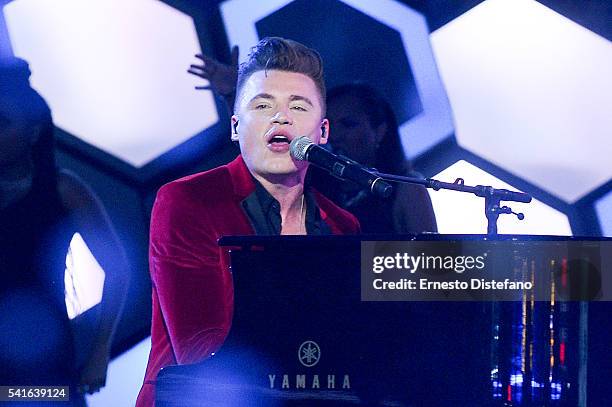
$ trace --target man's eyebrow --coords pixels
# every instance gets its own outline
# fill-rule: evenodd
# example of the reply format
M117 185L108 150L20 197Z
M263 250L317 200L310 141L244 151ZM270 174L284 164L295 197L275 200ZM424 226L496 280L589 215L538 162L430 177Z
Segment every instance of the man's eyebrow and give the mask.
M310 105L310 106L314 106L312 102L309 98L303 96L297 95L291 95L290 97L290 101L303 101Z
M257 99L274 99L274 98L271 94L265 93L260 93L256 95L249 101L249 103Z

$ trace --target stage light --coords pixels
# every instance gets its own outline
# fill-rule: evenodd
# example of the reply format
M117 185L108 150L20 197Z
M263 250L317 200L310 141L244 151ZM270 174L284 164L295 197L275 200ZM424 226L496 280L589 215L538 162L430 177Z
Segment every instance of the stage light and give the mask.
M65 293L65 300L69 319L73 319L100 303L102 299L105 276L105 272L95 258L80 234L76 233L71 240L66 259L66 268L64 277Z

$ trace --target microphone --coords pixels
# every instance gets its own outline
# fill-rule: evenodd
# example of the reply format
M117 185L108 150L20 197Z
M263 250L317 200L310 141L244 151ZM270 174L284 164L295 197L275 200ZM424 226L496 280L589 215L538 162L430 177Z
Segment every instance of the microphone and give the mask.
M390 196L392 192L392 186L380 177L354 161L334 154L314 143L307 136L302 136L291 141L290 146L290 153L291 157L299 161L307 161L320 168L324 169L332 175L343 180L348 180L368 189L374 195L382 198L386 198Z

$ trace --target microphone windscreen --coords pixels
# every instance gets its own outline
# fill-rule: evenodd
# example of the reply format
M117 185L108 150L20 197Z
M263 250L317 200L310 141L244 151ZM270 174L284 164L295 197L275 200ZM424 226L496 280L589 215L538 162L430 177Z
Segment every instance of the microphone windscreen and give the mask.
M292 140L290 144L290 153L291 157L299 161L303 161L307 159L306 155L308 149L310 145L315 144L306 136L302 136Z

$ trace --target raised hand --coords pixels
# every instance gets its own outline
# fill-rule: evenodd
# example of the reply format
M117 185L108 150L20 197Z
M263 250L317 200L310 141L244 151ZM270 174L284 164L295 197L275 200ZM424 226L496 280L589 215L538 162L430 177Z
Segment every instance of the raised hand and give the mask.
M197 89L209 89L225 97L233 96L236 86L238 62L239 50L238 46L233 46L231 54L231 65L224 64L208 56L201 54L196 54L195 57L201 60L202 64L192 64L188 70L189 73L209 81L209 85L194 87Z

